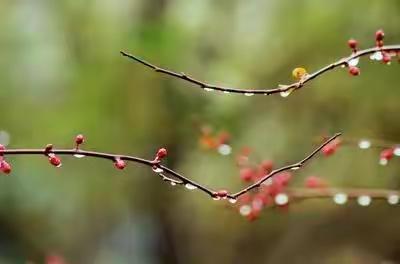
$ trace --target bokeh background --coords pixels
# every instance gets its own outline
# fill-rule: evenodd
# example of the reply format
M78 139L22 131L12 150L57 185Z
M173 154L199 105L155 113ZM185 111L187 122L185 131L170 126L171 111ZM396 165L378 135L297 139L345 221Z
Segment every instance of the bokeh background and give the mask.
M298 160L314 147L318 136L342 131L347 137L366 137L400 142L399 103L399 64L387 66L365 58L360 62L361 76L352 78L343 68L329 73L289 97L228 95L205 92L187 83L157 74L120 56L119 51L123 49L163 66L188 73L207 82L245 88L254 87L271 88L280 83L292 83L291 70L300 65L311 71L350 53L346 43L350 36L358 39L362 47L374 46L374 30L384 28L387 43L400 43L400 2L395 0L348 1L186 0L17 0L2 0L0 4L0 129L1 141L11 148L41 147L48 143L64 147L72 146L74 136L81 132L88 138L84 148L151 158L160 146L166 146L170 154L166 162L168 166L209 186L236 190L243 186L239 178L233 155L223 156L199 148L200 127L206 125L217 131L230 131L233 150L249 145L259 157L273 159L278 166ZM53 168L42 156L14 156L8 158L14 169L11 177L0 177L0 263L43 263L45 259L58 263L113 263L400 263L400 208L376 201L365 209L353 203L337 207L330 201L315 201L293 204L287 213L265 209L257 221L250 222L223 202L215 202L202 193L166 185L146 167L130 163L126 171L117 171L108 161L85 158L64 157L62 169ZM383 167L378 164L379 152L344 148L331 159L317 158L297 174L293 185L300 185L308 174L318 175L339 187L371 187L396 189L400 184L398 159Z

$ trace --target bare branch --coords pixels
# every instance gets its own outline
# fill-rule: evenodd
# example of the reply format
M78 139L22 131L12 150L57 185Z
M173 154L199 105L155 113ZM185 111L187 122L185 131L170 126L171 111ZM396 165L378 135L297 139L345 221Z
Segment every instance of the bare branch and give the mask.
M75 156L77 155L97 158L109 160L113 162L120 160L128 161L144 165L149 167L165 181L173 185L184 185L188 189L198 189L214 198L216 197L217 192L195 181L190 179L171 169L159 163L161 161L156 159L150 160L127 155L114 154L92 151L87 151L79 148L69 149L53 149L51 144L47 146L51 146L51 148L47 147L42 149L6 149L0 151L0 156L2 159L6 156L13 155L42 155L46 156L57 155L64 155ZM300 161L291 165L288 165L273 171L255 183L245 188L233 195L227 194L226 198L232 199L236 199L241 195L257 187L266 180L272 177L276 174L280 172L292 169L292 170L301 168L305 163L311 159L325 146L338 137L341 133L337 133L332 137L327 140L313 151L306 157Z
M305 84L323 74L340 66L347 66L351 60L371 54L380 51L384 51L388 52L395 51L400 51L400 45L387 45L389 46L375 47L354 52L350 56L337 60L337 61L325 66L314 72L306 75L300 81L285 85L278 85L278 87L269 89L242 89L227 87L211 84L198 80L183 73L179 73L159 67L144 60L134 55L128 53L124 51L119 51L122 55L131 59L157 72L170 76L184 80L193 84L204 90L214 90L226 93L234 93L248 95L269 95L278 93L282 93L302 88Z

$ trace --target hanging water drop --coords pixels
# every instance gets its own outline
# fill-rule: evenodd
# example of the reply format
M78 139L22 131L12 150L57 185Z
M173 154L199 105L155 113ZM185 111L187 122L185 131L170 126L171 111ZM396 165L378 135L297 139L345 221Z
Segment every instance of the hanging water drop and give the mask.
M362 149L366 149L370 148L371 144L371 142L367 140L361 140L358 144L359 148Z
M220 200L221 198L217 196L213 196L212 199L216 201Z
M224 94L230 94L230 91L225 91L227 90L223 91Z
M59 164L55 166L58 168L59 168L63 165L62 164L62 163Z
M283 193L280 193L275 196L275 203L278 205L284 205L288 203L289 202L289 198L287 194Z
M390 205L394 205L398 203L399 203L400 197L399 199L399 195L395 194L391 194L387 197L387 201Z
M348 199L347 194L343 193L338 193L334 195L333 199L336 204L342 205L346 203Z
M288 97L292 92L294 89L292 88L285 91L281 91L280 93L280 96L284 98Z
M251 212L251 207L248 205L244 205L240 207L239 212L242 216L246 216L250 214Z
M354 66L353 67L358 65L359 61L359 57L352 59L348 61L348 65L350 66Z
M301 168L300 166L294 166L296 167L292 167L291 170L297 170Z
M218 152L222 155L226 155L224 156L231 154L232 148L230 145L225 144L221 144L218 148Z
M229 201L230 203L235 204L237 201L238 200L234 198L230 198Z
M211 88L204 88L205 91L210 92L215 91Z
M371 201L372 201L370 196L364 195L360 196L357 199L358 204L361 206L366 206L370 205Z
M388 160L384 158L380 158L379 160L379 164L383 166L386 166L388 164Z
M172 181L170 181L171 186L175 186L176 184L176 182Z
M188 190L193 190L197 189L197 187L189 183L186 183L185 186Z
M397 145L394 149L394 151L393 151L395 156L400 156L400 147L398 146Z
M161 168L157 166L153 166L152 168L153 172L158 173L162 173L164 170Z
M74 154L73 156L77 158L82 158L86 156L82 154L81 154Z
M247 93L244 93L244 95L249 97L254 95L254 93L249 92L245 92Z

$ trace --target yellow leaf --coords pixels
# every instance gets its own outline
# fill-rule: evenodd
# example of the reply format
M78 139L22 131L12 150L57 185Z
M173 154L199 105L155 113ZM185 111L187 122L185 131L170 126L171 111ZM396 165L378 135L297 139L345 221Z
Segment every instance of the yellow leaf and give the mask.
M299 80L303 78L307 73L306 69L301 67L297 67L299 68L295 68L292 72L293 77Z

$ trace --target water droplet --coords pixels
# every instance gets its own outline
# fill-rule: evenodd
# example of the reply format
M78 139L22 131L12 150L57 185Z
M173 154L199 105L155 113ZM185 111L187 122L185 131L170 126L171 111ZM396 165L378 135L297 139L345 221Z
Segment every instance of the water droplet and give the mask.
M348 199L347 194L343 193L338 193L334 195L333 199L336 204L342 205L346 203Z
M82 158L86 156L82 154L81 154L74 154L73 156L77 158Z
M246 96L253 96L254 94L255 93L247 92L243 94Z
M394 205L398 203L400 199L399 196L400 195L394 194L390 194L387 198L388 203L392 205Z
M173 181L170 181L170 184L173 186L175 186L177 183Z
M212 199L216 201L220 200L221 198L217 196L213 196L213 198Z
M284 193L280 193L275 196L275 203L278 205L284 205L288 203L289 201L289 196Z
M370 196L364 195L362 195L358 197L357 200L358 204L361 206L366 206L370 205L371 201L372 201Z
M359 62L359 57L357 58L355 58L348 61L348 65L351 66L357 66Z
M205 91L210 92L215 91L211 88L204 88Z
M367 140L360 140L358 144L359 148L362 149L366 149L370 148L371 144L371 142Z
M383 59L383 56L382 52L378 51L374 53L370 56L371 61L372 60L376 60L379 61Z
M273 181L273 179L271 178L269 178L263 182L262 185L263 185L267 186L272 185Z
M341 68L345 68L346 66L346 64L342 64L341 67Z
M58 168L62 166L62 163L60 163L60 164L56 166Z
M398 146L397 145L394 149L394 155L399 156L400 156L400 147Z
M242 216L246 216L250 214L251 212L251 206L247 205L243 205L239 208L239 212Z
M188 190L193 190L197 189L197 187L189 183L186 183L185 186Z
M158 173L162 173L164 170L161 168L157 166L153 166L152 168L153 172Z
M230 94L230 91L223 91L224 94Z
M291 170L297 170L301 168L300 166L294 166L296 167L292 167Z
M0 133L0 144L3 144L1 145L7 146L10 142L10 136L8 132L3 130L1 130Z
M218 152L222 155L227 155L231 154L232 149L230 145L224 144L220 145L218 148Z
M280 93L280 96L284 98L288 97L294 90L294 88L291 88L285 91L281 91Z
M235 204L237 201L238 200L234 198L230 198L229 201L230 203Z
M388 160L384 158L380 158L379 163L380 165L385 166L388 164Z

